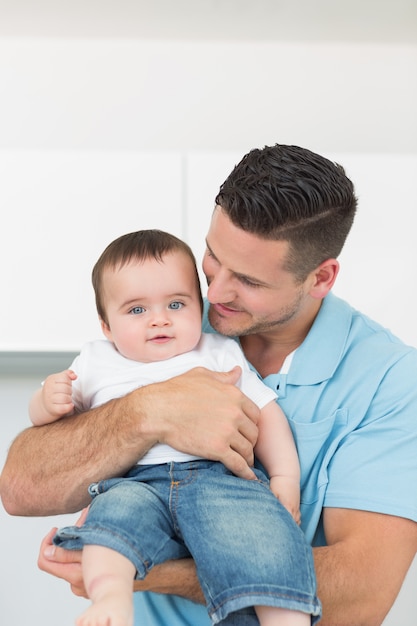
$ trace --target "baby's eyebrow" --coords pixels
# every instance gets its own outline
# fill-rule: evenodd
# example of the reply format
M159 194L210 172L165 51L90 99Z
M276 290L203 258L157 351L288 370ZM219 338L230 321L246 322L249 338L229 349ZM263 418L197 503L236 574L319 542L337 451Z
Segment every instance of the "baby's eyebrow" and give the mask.
M181 298L185 299L186 298L190 298L190 299L194 296L190 293L175 293L170 295L169 296L168 294L167 299L174 299Z

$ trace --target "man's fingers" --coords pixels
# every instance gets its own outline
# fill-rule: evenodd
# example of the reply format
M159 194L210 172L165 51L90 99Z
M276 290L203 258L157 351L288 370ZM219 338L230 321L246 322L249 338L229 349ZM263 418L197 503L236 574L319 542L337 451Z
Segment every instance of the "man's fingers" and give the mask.
M223 463L232 473L241 478L249 480L253 480L256 479L256 476L252 469L241 455L241 454L230 449L229 453L224 456L222 460Z
M65 550L62 548L56 547L53 543L53 538L58 528L52 528L44 538L41 544L38 560L38 565L41 570L50 572L50 569L56 564L58 568L62 565L81 562L81 551L71 550Z
M223 383L228 384L236 385L241 375L242 371L240 366L235 366L232 370L225 372L212 372L212 373L216 379Z
M257 442L258 432L257 425L260 414L259 408L235 384L241 376L241 368L237 366L228 372L216 372L200 367L160 384L165 393L152 396L153 410L156 416L148 425L155 432L154 439L169 445L183 452L222 462L231 471L237 475L247 478L255 478L250 467L254 463L253 448ZM155 405L155 397L162 402L160 410ZM158 423L158 414L166 416Z
M80 516L76 522L75 526L81 527L84 523L86 519L88 513L89 507L85 507L81 512Z
M47 545L51 545L54 537L58 529L56 528L58 527L53 527L44 538L42 541L42 546Z
M38 566L42 571L64 580L70 584L72 592L78 596L87 597L84 586L81 565L81 551L74 551L66 550L54 546L52 540L58 528L52 528L42 541L38 559Z
M251 422L252 422L251 426L252 426L253 430L251 436L255 436L254 443L255 444L257 440L258 432L257 428L253 428L255 426L256 426L259 420L260 414L260 410L258 406L251 400L247 396L243 396L242 409L245 415L250 418Z

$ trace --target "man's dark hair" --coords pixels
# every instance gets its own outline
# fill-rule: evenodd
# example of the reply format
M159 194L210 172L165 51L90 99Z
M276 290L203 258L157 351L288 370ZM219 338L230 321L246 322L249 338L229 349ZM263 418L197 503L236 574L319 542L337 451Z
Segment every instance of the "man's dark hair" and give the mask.
M150 229L129 233L121 236L109 244L98 259L92 271L92 282L95 294L97 311L101 319L107 323L107 319L103 299L103 287L102 283L104 270L108 268L119 269L133 260L140 261L151 259L162 261L165 255L179 250L189 257L195 267L196 287L200 295L201 309L203 305L199 278L194 255L191 249L184 241L169 233L155 229Z
M328 258L338 258L354 220L357 202L353 184L346 175L343 167L315 153L298 146L276 145L250 151L235 167L221 187L215 200L235 226L260 237L271 240L284 240L289 242L289 252L286 262L286 269L294 274L298 280L304 281L310 272Z

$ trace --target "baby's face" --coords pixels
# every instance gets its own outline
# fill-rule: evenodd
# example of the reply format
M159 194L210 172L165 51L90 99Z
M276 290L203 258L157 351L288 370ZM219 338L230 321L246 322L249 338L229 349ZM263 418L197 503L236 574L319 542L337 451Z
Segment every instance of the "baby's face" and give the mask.
M113 342L120 353L127 358L143 362L161 361L191 350L197 345L201 335L201 310L199 289L192 260L183 251L175 251L164 255L161 261L150 259L143 261L133 260L120 268L105 270L103 277L103 292L108 324L102 322L102 328L106 337Z

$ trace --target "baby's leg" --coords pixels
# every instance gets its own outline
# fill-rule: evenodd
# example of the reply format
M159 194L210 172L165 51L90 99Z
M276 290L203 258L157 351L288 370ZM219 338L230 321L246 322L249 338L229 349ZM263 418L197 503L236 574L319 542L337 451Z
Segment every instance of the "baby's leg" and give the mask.
M261 626L310 626L311 622L311 616L308 614L303 612L280 608L269 606L258 606L254 608Z
M135 574L135 567L126 557L109 548L96 545L86 545L83 550L82 567L85 587L88 595L92 602L91 606L77 619L76 626L100 626L104 624L108 626L133 626L133 581Z

